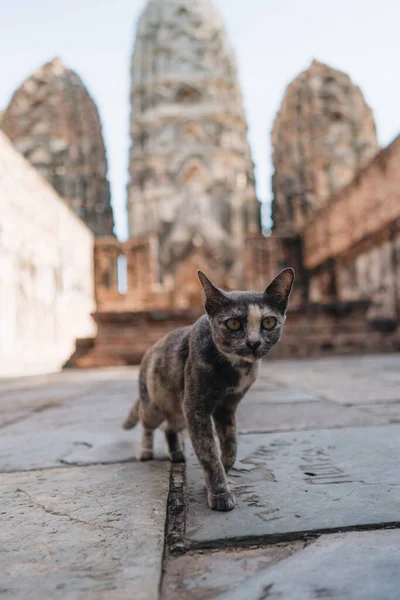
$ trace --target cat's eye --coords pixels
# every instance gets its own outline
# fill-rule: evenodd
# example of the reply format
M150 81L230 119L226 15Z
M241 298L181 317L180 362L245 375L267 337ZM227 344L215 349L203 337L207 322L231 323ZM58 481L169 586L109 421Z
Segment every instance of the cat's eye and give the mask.
M262 328L265 330L272 330L275 326L277 322L276 318L272 317L265 317L262 321Z
M232 318L226 322L226 326L229 327L227 328L233 331L237 331L241 329L241 324L240 320Z

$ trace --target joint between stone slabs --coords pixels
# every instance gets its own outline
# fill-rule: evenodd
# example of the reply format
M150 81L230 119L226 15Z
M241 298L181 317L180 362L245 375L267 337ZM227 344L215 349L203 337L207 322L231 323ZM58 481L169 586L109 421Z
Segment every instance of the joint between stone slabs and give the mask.
M51 401L27 410L24 413L5 422L0 425L1 430L25 421L35 416L40 413L66 406L71 402L82 399L84 397L89 393L96 392L103 389L101 382L88 389L83 392L81 391L59 401ZM30 389L28 385L26 388L21 388L19 391L23 392Z
M129 458L111 461L103 461L82 463L76 462L67 462L65 459L61 458L57 460L59 464L46 466L29 468L8 470L0 470L0 475L9 475L17 473L23 473L38 472L49 471L59 469L66 469L70 467L84 469L84 468L93 467L114 465L123 464L133 463L137 463L137 458ZM166 462L161 460L158 462Z
M4 429L10 426L17 424L26 420L40 413L57 408L61 407L62 403L53 402L49 402L49 403L39 406L24 413L24 414L9 420L4 423L0 425L0 429Z
M295 426L287 428L277 429L269 429L267 428L262 430L258 429L247 429L241 430L239 427L238 435L241 436L269 434L275 434L292 433L313 431L330 430L339 430L348 429L354 427L354 425L339 425L329 426L325 425L325 426L318 427L314 426L301 428L301 429ZM357 425L357 428L370 427L370 423L363 424ZM387 423L390 424L396 424L397 422L392 423ZM385 426L386 424L383 424L379 426Z
M189 548L185 541L187 505L186 480L186 471L184 463L176 464L171 463L170 486L167 504L167 509L165 555L168 553L173 556L178 556L184 554Z
M309 427L300 428L293 426L293 427L278 429L269 429L267 428L262 430L258 429L247 429L241 430L239 427L238 436L247 436L267 434L277 434L292 433L307 432L329 430L344 430L354 428L354 424L341 424L332 426L326 425L318 427L314 425ZM399 424L399 420L394 419L387 422L378 423L374 426L384 427L388 425L394 425ZM344 408L355 408L360 411L360 405L351 404L345 405L339 405L331 400L331 403ZM359 429L371 427L371 423L363 423L357 424L357 429ZM390 402L391 405L396 403ZM366 405L369 406L377 406L375 405ZM383 407L383 404L379 405Z
M191 540L184 540L183 546L184 552L202 550L221 550L233 548L238 549L246 549L250 547L265 547L288 542L317 540L320 536L333 534L344 533L368 531L376 531L392 529L400 529L400 521L380 523L321 529L295 532L290 532L279 534L242 537L235 537L224 539L200 542L196 542Z
M83 468L87 467L104 466L119 464L134 463L138 462L136 458L129 458L114 460L106 461L84 462L86 463L81 462L67 461L67 457L71 452L64 458L58 459L60 465L57 467L47 467L50 468L73 467ZM32 469L35 470L46 470L46 466L42 469Z

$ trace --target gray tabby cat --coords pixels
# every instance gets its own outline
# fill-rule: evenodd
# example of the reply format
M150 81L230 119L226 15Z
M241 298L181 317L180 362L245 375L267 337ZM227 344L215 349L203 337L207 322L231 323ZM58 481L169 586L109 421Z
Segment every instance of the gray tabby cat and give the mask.
M255 380L260 359L270 351L280 338L294 278L294 271L289 268L281 272L270 284L263 293L247 292L225 292L216 286L199 270L198 275L204 290L206 313L192 326L175 330L156 343L145 355L141 364L139 379L139 396L123 425L124 429L132 429L140 420L143 427L142 445L138 460L144 461L153 459L153 431L165 421L165 434L171 462L184 462L184 456L177 433L187 427L197 457L204 471L209 507L214 510L227 511L235 507L235 499L228 486L226 474L236 460L237 442L235 415L238 404ZM214 437L213 422L220 442L221 457Z

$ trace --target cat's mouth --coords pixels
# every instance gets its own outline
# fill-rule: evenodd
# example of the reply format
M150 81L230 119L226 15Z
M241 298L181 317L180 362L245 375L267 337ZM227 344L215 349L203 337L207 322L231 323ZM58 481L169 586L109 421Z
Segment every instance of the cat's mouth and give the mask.
M270 352L271 348L267 347L262 347L264 348L258 348L255 350L245 350L240 356L245 359L252 362L258 360Z
M253 353L248 354L243 352L234 352L225 349L221 346L217 347L221 353L229 360L235 363L240 362L252 363L259 359L255 357Z
M253 363L259 360L264 356L270 352L271 348L263 346L253 350L246 348L242 349L238 349L233 352L229 349L222 346L218 346L219 351L227 358L232 361L243 361L249 363Z
M264 352L258 349L253 351L251 350L247 350L240 352L237 354L240 358L249 362L253 362L258 360L263 356Z

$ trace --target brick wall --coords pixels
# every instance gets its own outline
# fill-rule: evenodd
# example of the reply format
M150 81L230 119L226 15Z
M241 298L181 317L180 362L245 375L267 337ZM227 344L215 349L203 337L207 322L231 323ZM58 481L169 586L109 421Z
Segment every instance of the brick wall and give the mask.
M341 355L381 353L400 351L400 331L379 329L368 323L367 314L369 307L369 301L356 301L358 302L311 304L289 312L281 342L276 347L273 352L273 358L302 358Z
M351 184L333 197L325 208L320 211L304 230L304 264L307 269L313 269L322 264L330 258L339 256L366 238L373 239L373 235L385 228L400 217L400 135L386 148L379 153L368 166L361 170Z
M368 302L340 304L310 305L306 308L290 310L281 342L275 348L271 356L275 358L302 358L345 354L391 352L400 350L400 332L374 330L367 325L366 316ZM162 337L174 329L192 324L200 315L201 311L149 311L145 312L109 312L97 313L95 318L98 325L98 334L94 341L82 340L78 342L76 351L66 366L84 368L131 365L138 364L146 350Z
M65 366L84 368L111 366L133 365L139 363L146 350L165 335L176 328L192 325L201 314L201 311L176 311L168 310L159 311L125 312L102 312L96 313L95 317L98 327L98 331L95 340L78 340L75 353Z
M316 302L333 300L342 301L368 299L370 303L366 316L369 322L391 321L394 327L400 318L400 136L393 143L379 153L367 167L361 171L352 184L332 198L331 203L317 215L304 231L303 246L304 263L309 272L309 300Z
M235 267L229 273L225 264L218 260L213 252L205 245L193 248L177 265L174 271L163 276L159 264L159 248L156 236L150 235L138 237L123 243L112 237L96 238L94 253L96 303L99 312L116 312L162 310L186 310L194 307L201 309L203 301L196 270L201 269L216 283L225 290L248 289L263 291L268 283L286 266L293 266L298 276L296 288L296 295L300 301L302 263L299 240L291 238L265 237L261 235L252 235L247 238ZM122 293L118 279L118 257L124 257L126 266L126 289Z
M158 250L156 236L143 236L123 243L113 237L97 238L95 242L94 253L95 277L95 290L97 307L99 311L118 311L141 310L165 307L168 303L168 297L167 290L160 285L158 274ZM123 265L118 266L118 261L121 256L125 259L125 273L123 273ZM123 291L120 283L126 286ZM122 277L120 282L118 274Z
M245 266L245 288L251 290L260 291L264 291L267 285L278 273L288 266L292 267L295 271L296 280L291 299L291 306L299 306L303 304L306 298L307 290L307 275L303 267L301 239L296 236L286 237L273 234L268 237L260 236L252 236L247 239L243 251Z
M157 270L158 261L157 244L149 237L120 244L115 241L100 240L96 245L96 284L98 304L98 336L91 345L85 340L78 343L77 351L70 364L89 366L113 364L133 364L139 361L145 350L166 333L178 326L190 324L201 311L201 293L195 270L200 267L224 289L247 288L261 291L280 270L287 266L295 267L296 280L288 322L282 342L274 352L274 356L297 357L336 354L394 351L400 350L398 326L400 310L400 136L358 174L353 183L334 196L306 227L301 236L249 236L241 250L239 275L236 280L226 278L224 268L206 248L200 246L183 260L171 280L161 278ZM121 251L126 255L128 267L128 294L120 295L113 276L103 274L115 270L117 256Z

